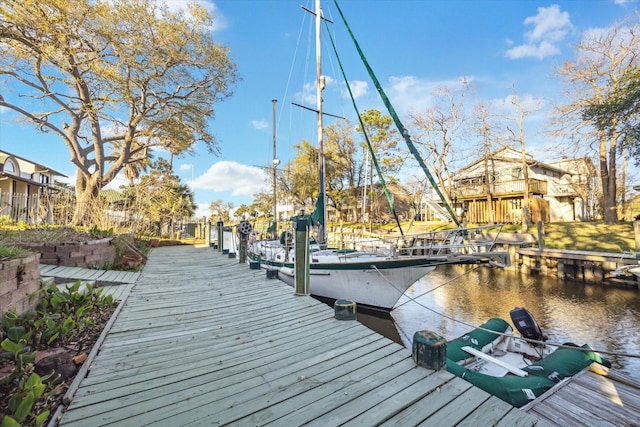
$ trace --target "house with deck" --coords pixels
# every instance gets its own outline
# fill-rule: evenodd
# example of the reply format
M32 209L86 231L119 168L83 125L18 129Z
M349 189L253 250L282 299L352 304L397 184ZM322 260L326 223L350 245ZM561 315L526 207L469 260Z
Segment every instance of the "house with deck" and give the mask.
M51 196L57 191L54 186L54 178L67 176L50 168L6 151L0 149L0 220L9 220L13 222L22 221L28 223L50 223L52 219L52 213Z
M522 215L528 210L532 222L548 222L579 221L589 219L589 200L594 188L596 173L594 165L589 158L565 159L560 161L545 163L536 160L528 153L524 158L521 152L508 146L476 160L459 170L454 174L450 191L452 203L459 214L471 223L522 223Z

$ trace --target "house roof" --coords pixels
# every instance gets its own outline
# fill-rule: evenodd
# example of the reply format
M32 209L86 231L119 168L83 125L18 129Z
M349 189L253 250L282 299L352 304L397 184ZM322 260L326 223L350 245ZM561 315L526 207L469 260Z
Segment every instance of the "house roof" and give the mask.
M0 150L0 153L2 153L15 158L28 162L34 165L42 170L42 171L51 173L52 175L64 177L66 178L67 176L46 166L33 161L6 151L7 150Z
M494 161L498 160L506 162L521 163L522 161L522 156L521 152L510 147L504 147L488 154L488 158ZM571 174L570 170L561 167L563 162L546 163L534 160L532 155L526 154L528 166L536 166L545 169L561 173L567 173ZM479 158L458 170L455 175L463 174L468 170L472 169L485 160L483 158ZM568 160L564 160L564 162L568 162Z
M101 190L100 194L108 203L112 203L117 202L123 200L125 200L124 196L121 193L116 190L112 189Z

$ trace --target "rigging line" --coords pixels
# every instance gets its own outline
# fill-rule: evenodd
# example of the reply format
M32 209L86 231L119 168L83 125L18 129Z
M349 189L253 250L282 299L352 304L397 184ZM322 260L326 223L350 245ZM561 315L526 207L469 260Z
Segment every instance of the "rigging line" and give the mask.
M291 102L292 105L308 110L313 112L318 113L318 110L293 102ZM322 111L323 116L326 116L347 120L346 118L341 116L328 113Z
M298 56L299 48L305 25L306 20L303 14L303 18L301 21L296 42L296 46L293 57L291 63L283 97L282 99L285 100L287 99L294 70L297 57ZM280 128L280 123L282 119L283 110L282 108L277 121L277 128Z
M369 74L382 100L393 119L400 133L404 138L405 142L409 149L416 159L438 195L446 209L452 220L459 226L461 225L456 215L431 174L412 141L408 131L401 122L394 108L391 104L387 96L367 60L347 22L345 17L336 0L333 1L342 19L344 24L352 39L363 63Z
M341 72L343 77L354 108L357 115L360 126L371 155L372 162L375 165L378 176L389 205L397 224L402 237L404 237L404 233L391 196L386 185L384 177L381 171L374 151L361 115L357 106L349 83L341 61L333 38L327 27L327 31Z
M377 272L384 280L400 293L410 299L392 308L395 309L401 307L412 301L413 301L419 304L415 299L425 295L458 279L464 275L480 267L480 265L477 265L470 269L446 282L423 293L417 296L412 297L401 291L399 287L394 283L387 278L375 265L371 265L371 268ZM434 264L437 265L444 265L448 263L444 262L441 264Z
M593 352L602 354L618 356L619 357L640 358L640 354L621 353L582 347L571 345L563 344L551 341L542 341L526 338L521 336L517 336L518 339L534 344L548 345L553 347L571 349L587 352ZM414 301L420 306L438 315L453 321L475 329L486 331L500 336L513 337L514 335L496 331L489 329L475 326L447 315L441 312L439 312L417 301Z
M394 309L402 306L412 301L419 303L415 299L419 298L432 292L453 282L465 275L481 267L480 265L476 265L463 273L425 292L421 294L414 297L405 294L409 300L398 305Z
M412 343L413 339L413 337L410 337L408 333L397 323L394 321L393 323L399 331L409 343Z
M473 325L435 310L423 304L416 299L420 297L450 283L463 275L475 270L481 266L475 266L464 273L416 297L412 297L405 294L410 300L393 308L394 310L412 301L424 308L440 316L474 329L477 329L503 336L514 336L511 334L503 333L495 331L478 326ZM597 353L621 357L640 358L640 354L624 353L612 352L604 350L599 350L591 348L586 348L563 344L551 341L540 341L526 338L519 336L517 338L530 343L546 345L563 348L578 350L585 352L592 351ZM370 267L375 270L393 287L399 291L395 284L388 280L374 264ZM409 338L408 334L402 331L405 337Z

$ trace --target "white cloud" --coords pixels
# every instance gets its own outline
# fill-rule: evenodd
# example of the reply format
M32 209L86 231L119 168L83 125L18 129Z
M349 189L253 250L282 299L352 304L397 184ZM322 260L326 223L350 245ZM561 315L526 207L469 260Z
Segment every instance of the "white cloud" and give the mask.
M434 94L439 88L445 87L453 89L459 88L463 81L467 84L473 81L474 77L468 77L438 81L424 80L414 76L407 76L397 77L393 76L389 78L389 87L385 90L397 112L403 115L416 112L421 111L431 106L435 103Z
M558 5L553 5L546 8L542 7L538 8L538 14L525 19L524 24L534 26L530 31L525 32L524 36L526 43L514 47L506 51L506 56L512 59L531 57L542 59L546 57L556 55L560 53L559 49L556 45L564 39L569 31L573 29L568 12L561 12Z
M354 80L349 83L350 88L354 98L357 99L367 94L368 92L368 82L358 80ZM345 85L342 95L345 98L349 99L349 94L347 89Z
M252 120L251 123L252 127L258 130L263 130L268 128L269 127L269 123L264 120Z
M293 95L293 98L303 105L310 106L315 106L317 103L317 87L315 79L313 82L309 82L304 84L302 91L297 93ZM332 88L335 88L337 84L336 80L329 76L324 75L324 79L325 87L324 89L325 91Z
M212 1L208 0L196 0L199 6L205 9L213 18L213 31L220 31L226 29L228 26L228 22L225 16L220 11L216 4ZM181 10L186 13L188 13L188 2L184 0L165 0L169 10L176 12Z
M190 185L193 189L208 190L218 192L231 191L233 196L252 196L257 193L264 191L266 186L269 185L268 180L262 168L245 165L232 161L221 161L213 164L203 175L196 177Z
M507 52L507 56L512 59L518 59L522 58L531 57L540 59L544 59L546 57L556 55L560 53L560 50L552 44L546 41L542 41L539 45L531 44L520 45L508 50Z
M414 76L404 76L400 77L392 76L389 79L389 87L386 91L395 109L402 114L423 109L432 103L433 99L432 93L438 85L434 82L422 80Z

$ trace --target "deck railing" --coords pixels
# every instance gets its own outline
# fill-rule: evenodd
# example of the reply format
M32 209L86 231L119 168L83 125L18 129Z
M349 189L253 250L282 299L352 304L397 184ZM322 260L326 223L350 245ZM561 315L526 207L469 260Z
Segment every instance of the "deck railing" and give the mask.
M493 196L503 196L510 195L512 196L523 195L525 191L525 180L514 180L512 181L496 182L489 184L489 190ZM481 197L486 195L486 186L482 184L459 185L454 188L453 193L454 198L459 199ZM536 179L528 179L528 190L530 194L547 194L547 182Z

